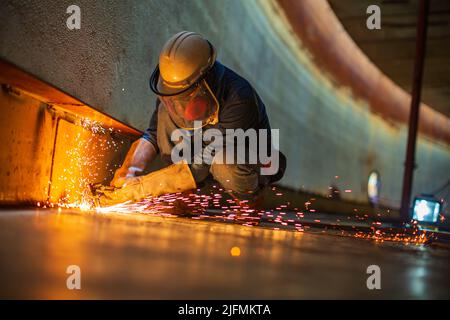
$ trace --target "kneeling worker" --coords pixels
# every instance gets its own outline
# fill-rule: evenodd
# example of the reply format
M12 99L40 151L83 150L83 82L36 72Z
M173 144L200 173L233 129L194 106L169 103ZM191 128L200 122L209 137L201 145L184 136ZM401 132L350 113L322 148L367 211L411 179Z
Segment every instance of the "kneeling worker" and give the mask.
M141 138L134 143L128 153L122 166L117 170L111 183L113 190L99 192L98 201L102 207L130 200L137 201L149 195L158 196L163 194L187 191L196 188L198 184L210 177L217 181L236 199L252 201L265 186L282 178L286 165L286 160L282 153L276 150L279 159L276 172L271 175L261 175L261 168L268 163L231 163L222 160L224 152L213 153L213 159L208 163L199 163L193 160L197 154L177 164L172 161L172 151L176 144L171 138L173 131L182 129L191 134L211 128L218 130L225 136L229 129L256 130L264 129L268 131L268 143L271 144L269 120L263 103L249 82L216 60L216 50L208 40L196 33L183 31L170 38L164 46L159 57L159 62L150 79L150 88L157 95L156 108L151 118L150 125ZM147 175L140 175L149 163L159 154L168 166ZM209 144L201 143L202 152Z

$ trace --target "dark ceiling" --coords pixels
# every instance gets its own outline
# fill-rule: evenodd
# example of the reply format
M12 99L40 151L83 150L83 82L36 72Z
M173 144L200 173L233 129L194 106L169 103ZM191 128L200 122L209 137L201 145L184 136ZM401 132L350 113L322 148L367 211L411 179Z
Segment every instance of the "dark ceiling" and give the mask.
M332 8L347 31L353 39L369 58L388 76L396 83L407 91L411 92L415 51L415 40L419 0L328 0ZM445 114L450 117L450 0L430 0L430 6L424 78L422 93L422 101L431 107ZM366 26L366 20L369 15L365 13L367 8L371 4L379 5L381 10L381 30L369 30Z

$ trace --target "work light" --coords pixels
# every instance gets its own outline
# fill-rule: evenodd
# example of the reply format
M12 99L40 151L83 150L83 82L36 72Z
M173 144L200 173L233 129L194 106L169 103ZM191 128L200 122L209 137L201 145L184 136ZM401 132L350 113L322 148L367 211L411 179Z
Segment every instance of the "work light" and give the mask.
M420 195L415 197L414 201L413 212L413 219L420 222L435 223L437 222L442 208L442 204L439 200L432 196L424 195Z

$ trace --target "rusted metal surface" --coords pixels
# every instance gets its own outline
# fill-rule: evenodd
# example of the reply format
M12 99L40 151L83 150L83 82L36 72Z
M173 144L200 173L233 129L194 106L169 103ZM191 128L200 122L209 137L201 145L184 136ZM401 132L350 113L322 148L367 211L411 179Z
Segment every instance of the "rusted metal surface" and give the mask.
M411 96L387 77L372 63L358 47L343 28L339 21L326 1L308 0L299 1L281 0L276 0L284 12L294 31L301 41L312 54L315 62L341 86L350 87L356 96L369 102L372 112L379 114L387 120L403 123L407 123L409 113ZM428 105L422 104L419 128L421 133L450 145L450 119L432 109Z
M45 104L17 91L9 91L4 86L0 92L0 107L1 111L0 124L0 143L1 147L0 158L0 204L13 204L46 200L49 177L51 169L51 150L53 142L51 138L53 135L56 123Z

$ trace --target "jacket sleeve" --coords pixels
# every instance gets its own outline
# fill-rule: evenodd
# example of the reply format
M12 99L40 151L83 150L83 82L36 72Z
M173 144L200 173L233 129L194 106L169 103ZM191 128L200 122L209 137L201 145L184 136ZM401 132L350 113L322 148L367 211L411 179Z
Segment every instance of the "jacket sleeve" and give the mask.
M156 101L156 107L152 115L149 126L145 131L142 136L143 139L145 139L151 143L154 147L157 152L159 152L159 149L157 143L157 133L158 115L158 111L160 103L158 98Z

